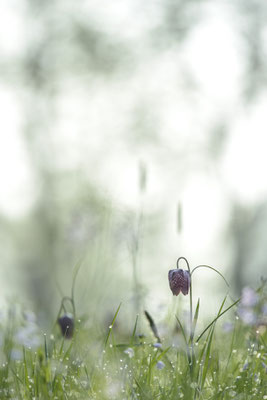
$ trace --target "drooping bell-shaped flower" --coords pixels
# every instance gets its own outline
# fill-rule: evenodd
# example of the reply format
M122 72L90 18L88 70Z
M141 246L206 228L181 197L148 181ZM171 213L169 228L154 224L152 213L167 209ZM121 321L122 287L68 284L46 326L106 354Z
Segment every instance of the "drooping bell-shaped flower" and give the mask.
M58 323L61 329L62 336L63 336L67 339L71 339L73 335L74 329L74 319L72 315L72 314L67 313L58 319Z
M181 269L173 269L168 272L169 284L171 290L173 294L177 296L182 291L183 295L187 295L189 291L190 285L190 274L188 271Z

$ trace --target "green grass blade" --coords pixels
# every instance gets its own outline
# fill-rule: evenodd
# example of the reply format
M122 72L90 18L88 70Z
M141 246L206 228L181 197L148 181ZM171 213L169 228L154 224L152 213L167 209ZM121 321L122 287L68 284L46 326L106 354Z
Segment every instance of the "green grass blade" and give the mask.
M30 386L28 370L27 366L26 353L25 347L23 345L23 358L24 374L24 384L29 392L30 390L29 386Z
M202 349L199 356L199 364L203 358L208 342L210 333L209 331L208 336L206 341L205 341Z
M227 298L227 296L224 297L226 298L224 298L219 310L217 314L218 317L220 315L224 305Z
M71 292L71 296L73 303L74 301L74 293L76 281L78 273L82 265L83 259L82 259L78 261L75 266L73 272L72 285Z
M135 383L139 390L142 396L141 398L143 399L147 399L152 400L152 399L149 393L148 393L144 390L143 389L141 385L137 379L138 378L134 378Z
M193 342L193 340L195 332L196 327L199 314L200 302L200 298L198 298L197 306L196 307L194 316L192 325L191 342Z
M46 362L48 359L49 355L48 354L47 339L46 334L44 334L44 344L45 354Z
M65 339L65 337L63 337L59 351L59 355L60 357L63 351Z
M217 316L203 331L198 337L196 341L196 342L200 342L199 341L201 338L210 327L223 315L233 307L240 302L240 297L238 300L233 303L225 310L218 315Z
M70 357L71 350L73 346L73 342L74 344L73 339L69 347L65 353L63 359L64 360L68 359L69 355Z
M146 309L144 312L147 319L149 323L151 329L156 339L157 339L160 344L161 342L161 340L155 323L153 319Z
M211 346L214 332L215 326L214 324L213 327L211 329L211 334L210 334L205 355L203 369L202 377L201 382L201 389L203 388L206 378L207 374L210 364L210 360Z
M184 329L180 320L177 315L175 317L181 330L182 335L187 346L188 348L188 343Z
M212 270L221 276L224 281L229 288L230 286L225 278L218 270L213 267L206 265L202 264L204 265L200 265L196 267L192 270L191 275L192 277L193 272L199 268L207 268Z
M201 388L203 388L206 378L207 374L210 364L210 358L212 341L214 333L215 328L216 320L211 327L211 331L209 337L207 341L207 346L206 345L203 347L207 347L206 349L205 355L203 368L202 375L201 384ZM217 314L217 318L220 315L225 303L227 296L224 297L226 298L224 298ZM203 357L203 352L202 355Z
M111 324L109 328L109 329L105 342L104 346L105 348L107 344L112 330L113 328L113 326L115 322L119 311L122 303L120 303L117 309Z
M156 363L163 357L164 357L171 347L170 345L169 347L168 347L164 350L157 356L153 359L153 362Z
M236 323L233 330L233 332L231 342L229 354L225 368L224 378L225 377L226 377L229 364L231 359L232 353L234 347L234 343L235 341L237 328L236 327Z
M138 319L138 315L137 314L134 327L131 338L130 342L133 343L134 341L135 336L137 328Z
M182 334L183 337L186 345L186 352L188 360L188 364L190 365L192 360L191 361L190 351L188 343L184 329L180 320L177 315L175 316L181 330Z

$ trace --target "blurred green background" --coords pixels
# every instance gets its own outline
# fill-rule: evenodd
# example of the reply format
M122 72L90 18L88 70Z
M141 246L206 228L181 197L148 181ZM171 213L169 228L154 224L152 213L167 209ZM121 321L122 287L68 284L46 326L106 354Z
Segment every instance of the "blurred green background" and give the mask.
M263 0L251 1L160 0L156 1L118 0L111 2L90 0L5 0L0 3L0 96L1 118L0 175L0 221L1 303L16 301L37 312L44 325L56 316L62 295L70 295L74 266L82 259L82 266L77 279L75 296L78 312L108 322L120 302L124 304L125 319L146 308L159 315L166 313L173 300L168 287L167 273L179 256L186 256L192 266L205 263L219 269L231 283L231 294L237 296L245 285L257 287L260 277L266 273L267 227L266 137L267 27L267 3ZM201 298L207 312L215 312L227 289L211 271L196 272L194 283L194 295Z

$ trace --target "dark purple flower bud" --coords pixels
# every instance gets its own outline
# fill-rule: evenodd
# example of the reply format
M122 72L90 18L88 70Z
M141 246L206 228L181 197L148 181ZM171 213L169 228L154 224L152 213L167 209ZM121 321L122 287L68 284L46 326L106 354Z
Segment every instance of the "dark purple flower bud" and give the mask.
M64 314L63 316L58 319L58 323L61 329L62 337L63 335L66 339L70 339L73 337L74 327L74 320L72 315L70 314Z
M173 294L177 296L182 291L183 295L187 295L189 291L190 285L190 275L188 271L181 269L174 269L169 271L168 275L170 288Z

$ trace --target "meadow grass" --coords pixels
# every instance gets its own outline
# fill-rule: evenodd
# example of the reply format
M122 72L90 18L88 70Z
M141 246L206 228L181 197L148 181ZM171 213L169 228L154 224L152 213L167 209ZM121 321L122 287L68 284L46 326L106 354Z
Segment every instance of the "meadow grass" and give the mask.
M267 399L267 306L266 283L264 280L257 291L249 288L244 289L242 297L234 301L224 298L215 316L201 330L199 322L200 302L199 298L194 309L190 310L191 321L187 324L177 313L174 318L175 326L168 325L162 337L156 321L158 316L153 316L146 310L132 321L132 330L127 332L117 321L123 304L119 304L109 326L105 326L79 318L74 301L74 287L77 274L80 267L80 262L75 268L71 297L63 297L58 316L67 315L68 324L73 321L73 333L66 327L55 323L49 332L40 336L36 319L33 314L14 312L13 306L1 325L2 343L0 354L0 399L107 399L121 400L126 399L176 399L192 400L211 399ZM138 334L140 319L147 325L146 335ZM72 306L73 314L66 314L67 303ZM190 285L190 296L192 296L192 279Z

